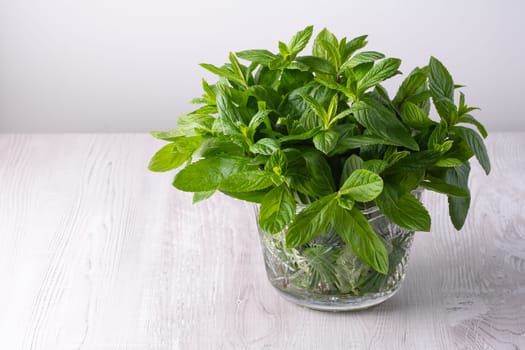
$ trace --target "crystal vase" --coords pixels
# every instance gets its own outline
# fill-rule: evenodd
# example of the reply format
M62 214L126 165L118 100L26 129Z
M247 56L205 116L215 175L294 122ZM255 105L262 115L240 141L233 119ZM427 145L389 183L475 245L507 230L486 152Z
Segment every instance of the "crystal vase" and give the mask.
M375 207L362 210L373 229L383 241L388 252L389 269L387 274L382 274L371 268L360 260L331 227L305 245L295 248L286 248L286 229L276 234L267 233L259 227L259 231L267 274L269 281L283 297L292 302L312 309L332 311L343 311L364 309L381 303L392 297L399 289L405 275L414 232L400 227L392 222ZM414 191L415 197L420 197L422 191Z

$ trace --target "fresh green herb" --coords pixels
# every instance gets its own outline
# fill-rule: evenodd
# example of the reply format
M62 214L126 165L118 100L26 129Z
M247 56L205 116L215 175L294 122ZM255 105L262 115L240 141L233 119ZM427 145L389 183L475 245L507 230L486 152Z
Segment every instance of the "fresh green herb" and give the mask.
M471 159L474 155L488 175L491 168L484 142L488 132L472 114L477 108L468 106L448 70L437 58L431 57L427 66L414 69L401 83L393 100L381 84L399 73L400 60L375 51L359 51L367 45L366 36L338 39L325 28L314 39L311 55L302 53L313 36L313 27L309 26L292 37L288 43L278 42L277 50L253 49L230 54L225 65L202 64L201 66L218 77L217 83L202 82L203 96L192 100L201 106L178 119L178 126L172 131L151 133L157 138L170 142L154 155L149 165L151 171L167 171L184 166L175 177L173 185L183 191L194 192L194 202L205 200L218 191L236 198L261 204L258 219L261 228L271 234L285 231L287 249L302 249L309 270L316 276L313 284L333 282L342 291L368 290L379 283L384 283L391 264L400 260L372 228L361 210L375 205L394 223L409 230L430 231L430 214L412 192L419 186L448 196L451 221L458 231L464 225L470 203L468 180ZM331 250L321 246L308 244L329 230L347 245ZM345 270L339 264L348 264L358 258L365 265ZM433 118L431 106L438 114Z

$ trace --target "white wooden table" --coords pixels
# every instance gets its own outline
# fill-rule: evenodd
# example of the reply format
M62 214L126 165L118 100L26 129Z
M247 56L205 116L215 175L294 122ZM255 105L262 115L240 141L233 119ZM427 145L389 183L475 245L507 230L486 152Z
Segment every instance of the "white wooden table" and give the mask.
M331 313L312 311L286 302L272 289L266 278L251 205L222 196L191 206L191 195L177 191L170 186L173 174L153 174L146 169L149 158L161 144L145 134L114 134L0 135L0 349L277 349L525 349L525 133L493 133L487 141L494 169L488 178L475 163L471 179L473 198L470 216L462 232L455 232L448 220L445 197L426 193L423 200L433 216L432 233L417 233L405 284L396 296L380 306L357 313Z

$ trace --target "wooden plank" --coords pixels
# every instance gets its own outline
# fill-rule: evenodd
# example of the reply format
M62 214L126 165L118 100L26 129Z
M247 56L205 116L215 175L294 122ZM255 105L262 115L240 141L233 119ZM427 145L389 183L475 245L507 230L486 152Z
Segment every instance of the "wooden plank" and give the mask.
M282 300L267 282L251 205L218 195L207 201L191 206L191 195L169 188L173 174L153 174L146 170L148 159L161 144L147 135L133 134L110 134L0 135L0 336L0 349L249 349L253 348L358 349L514 349L525 348L525 167L525 133L494 133L487 141L494 169L488 178L475 163L471 178L473 198L471 212L464 229L457 233L449 222L445 197L425 192L424 201L433 217L432 232L417 234L404 286L394 298L375 308L355 313L331 313L312 311Z

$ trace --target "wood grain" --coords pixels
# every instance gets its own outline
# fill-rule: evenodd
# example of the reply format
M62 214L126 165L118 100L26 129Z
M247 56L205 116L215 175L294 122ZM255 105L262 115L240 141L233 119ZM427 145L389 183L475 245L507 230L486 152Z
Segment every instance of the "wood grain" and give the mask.
M193 206L190 195L169 188L173 174L154 174L146 170L148 159L161 144L143 134L108 134L0 135L0 349L398 349L525 349L525 133L494 133L487 141L494 169L488 178L476 163L470 178L474 201L464 230L456 232L448 221L446 199L442 196L425 192L424 201L433 217L432 232L417 234L404 286L394 298L375 308L355 313L331 313L312 311L282 300L267 282L251 205L221 195Z

